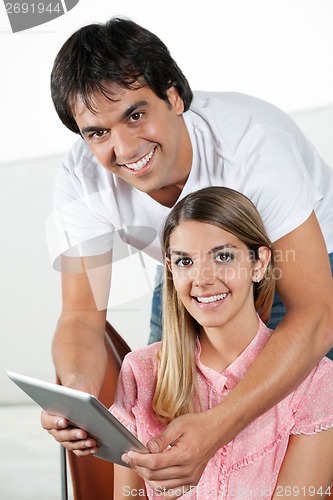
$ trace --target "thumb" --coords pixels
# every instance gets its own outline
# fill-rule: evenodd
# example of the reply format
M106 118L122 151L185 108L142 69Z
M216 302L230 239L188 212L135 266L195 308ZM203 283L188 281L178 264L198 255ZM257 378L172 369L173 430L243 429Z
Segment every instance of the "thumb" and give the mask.
M173 426L169 425L162 433L152 439L147 443L147 447L151 453L156 453L164 451L167 447L175 444L181 436L181 433L176 431L178 430Z

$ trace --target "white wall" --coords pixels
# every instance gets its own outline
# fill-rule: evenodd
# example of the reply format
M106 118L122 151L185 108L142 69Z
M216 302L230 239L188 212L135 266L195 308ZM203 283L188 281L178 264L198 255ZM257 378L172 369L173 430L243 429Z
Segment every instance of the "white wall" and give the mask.
M79 4L68 14L43 26L22 33L12 34L4 10L4 4L0 3L0 60L2 75L0 81L1 109L0 132L0 207L1 229L0 262L0 332L1 338L0 361L0 403L25 401L24 397L7 379L4 370L8 369L51 380L54 376L50 352L52 335L60 309L59 275L51 268L44 235L44 221L51 211L51 193L55 170L63 154L76 138L62 126L54 112L48 89L49 75L55 55L68 36L80 26L95 21L103 21L116 14L125 14L153 31L163 39L195 89L240 91L256 95L274 103L289 112L296 112L295 117L329 163L333 166L333 68L331 63L333 3L329 0L208 0L201 9L188 0L159 3L153 0L115 0L108 2L80 0ZM121 304L111 311L112 320L133 348L147 342L150 293L134 301Z
M55 55L69 35L83 25L93 22L105 21L114 15L126 15L156 33L168 46L173 56L185 73L194 89L226 91L233 90L256 95L272 102L287 111L294 111L333 104L333 72L332 57L333 35L332 25L333 13L333 2L328 0L207 0L200 6L191 0L170 0L165 3L154 0L122 0L102 1L80 0L79 4L64 16L34 29L15 34L11 33L3 2L0 3L0 64L2 75L0 80L1 110L0 130L1 152L0 161L33 158L65 151L73 140L72 134L63 127L54 113L49 91L49 76Z

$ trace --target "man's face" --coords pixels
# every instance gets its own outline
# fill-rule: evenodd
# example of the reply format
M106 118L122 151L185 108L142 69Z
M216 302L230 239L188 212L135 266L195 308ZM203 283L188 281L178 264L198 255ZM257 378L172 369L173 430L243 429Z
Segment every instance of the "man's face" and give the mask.
M183 102L175 88L171 87L168 91L169 103L160 99L149 87L138 88L133 90L119 89L112 96L113 102L101 95L95 96L94 113L87 108L79 98L76 103L74 117L84 139L94 155L105 168L141 191L151 194L162 188L177 185L182 188L188 176L191 167L192 153L190 141L182 115L184 107Z

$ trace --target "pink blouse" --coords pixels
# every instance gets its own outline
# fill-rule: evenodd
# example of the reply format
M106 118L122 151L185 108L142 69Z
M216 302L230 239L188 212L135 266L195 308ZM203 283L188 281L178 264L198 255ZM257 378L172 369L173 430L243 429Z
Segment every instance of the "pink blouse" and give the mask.
M182 496L185 500L206 499L240 498L270 499L274 490L282 462L287 448L289 436L297 434L313 434L333 427L333 362L325 357L297 389L277 405L252 422L232 441L218 451L207 464L198 485ZM147 347L133 351L125 357L119 377L115 401L110 410L115 416L145 444L153 437L162 432L165 427L156 417L151 406L155 388L157 371L156 356L160 343L156 343ZM198 386L203 409L209 409L218 404L236 385L244 376L249 367L264 347L272 333L261 321L256 336L238 358L221 373L202 365L200 361L200 344L198 340L196 356ZM154 493L147 484L147 494L149 499L161 498L161 492Z

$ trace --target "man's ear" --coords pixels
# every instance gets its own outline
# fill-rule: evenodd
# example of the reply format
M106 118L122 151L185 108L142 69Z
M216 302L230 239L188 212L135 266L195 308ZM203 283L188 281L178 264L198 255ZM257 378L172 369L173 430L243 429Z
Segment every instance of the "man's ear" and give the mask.
M168 99L171 105L179 116L180 115L184 112L184 103L182 99L179 94L177 87L173 85L167 91L167 93Z

